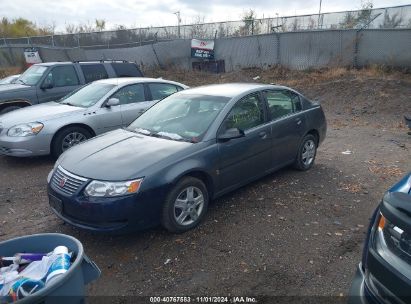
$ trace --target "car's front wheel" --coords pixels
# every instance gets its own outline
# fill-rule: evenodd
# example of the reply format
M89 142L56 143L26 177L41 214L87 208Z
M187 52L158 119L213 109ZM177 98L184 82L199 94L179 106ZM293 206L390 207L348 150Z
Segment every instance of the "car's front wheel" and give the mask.
M304 171L309 170L313 165L315 160L317 148L317 139L314 135L310 134L307 134L303 139L299 148L298 152L297 157L294 163L294 167L299 170Z
M92 135L87 129L80 127L75 126L73 127L69 127L62 130L58 132L53 140L51 149L52 155L56 158L68 149L92 137Z
M168 195L163 207L162 222L163 227L169 231L175 233L181 233L190 230L199 224L203 218L207 210L209 198L207 188L201 180L193 177L185 177L177 183Z

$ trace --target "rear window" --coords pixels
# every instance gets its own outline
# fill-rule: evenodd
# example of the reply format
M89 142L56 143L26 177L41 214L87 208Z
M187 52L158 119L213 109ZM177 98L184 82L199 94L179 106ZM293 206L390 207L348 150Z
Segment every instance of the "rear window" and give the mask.
M132 63L111 63L112 66L115 72L118 77L143 77L142 73L136 65Z
M108 75L106 70L102 64L88 64L84 65L80 65L83 72L85 78L85 82L88 83L101 79L107 79Z

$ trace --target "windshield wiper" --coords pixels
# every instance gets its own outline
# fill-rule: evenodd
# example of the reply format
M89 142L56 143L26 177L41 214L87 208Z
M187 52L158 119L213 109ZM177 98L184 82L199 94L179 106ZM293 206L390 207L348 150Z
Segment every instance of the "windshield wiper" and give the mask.
M77 107L77 105L75 105L69 102L60 102L60 104L62 104L72 106Z
M25 85L27 84L23 81L24 80L19 79L16 80L20 82Z

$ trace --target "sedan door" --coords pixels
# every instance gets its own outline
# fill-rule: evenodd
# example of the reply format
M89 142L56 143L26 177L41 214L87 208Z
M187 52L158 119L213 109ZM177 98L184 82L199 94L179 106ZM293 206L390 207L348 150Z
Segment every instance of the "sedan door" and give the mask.
M114 98L118 98L120 102L121 111L122 119L122 125L127 126L143 113L150 106L155 103L151 101L147 101L147 96L143 83L138 84L133 84L125 86L119 89L116 93L111 96Z
M90 126L92 126L95 131L97 135L103 133L123 127L122 126L123 121L122 118L121 105L110 106L106 106L105 102L101 107L96 109L91 112L84 114L87 116L87 120Z
M50 70L40 85L36 89L39 103L42 103L52 101L56 101L60 99L69 93L75 90L80 84L78 77L73 65L63 65L54 67Z
M300 142L306 131L306 121L304 113L301 110L302 108L299 96L293 92L286 90L269 90L265 92L265 96L268 106L269 118L271 121L272 145L272 167L277 168L282 167L294 161L296 157Z
M247 96L236 103L222 124L218 133L221 134L226 130L233 128L237 128L243 131L246 136L218 143L219 159L219 191L226 191L264 175L271 169L271 126L266 120L265 104L259 94L255 93Z

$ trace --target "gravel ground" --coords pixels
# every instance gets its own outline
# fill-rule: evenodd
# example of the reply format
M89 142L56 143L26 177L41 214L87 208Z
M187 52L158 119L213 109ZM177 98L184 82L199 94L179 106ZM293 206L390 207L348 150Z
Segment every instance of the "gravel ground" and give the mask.
M322 101L329 124L327 138L319 149L315 165L308 173L286 168L214 201L203 223L196 229L181 235L171 235L160 228L121 236L109 236L85 232L66 225L54 216L48 205L46 191L46 176L54 164L50 157L19 159L0 156L0 240L33 233L60 232L72 235L82 242L88 254L102 269L102 277L88 287L89 295L173 295L177 296L198 295L240 295L249 296L314 295L341 296L347 294L353 274L360 259L363 241L370 216L386 189L411 169L411 139L400 119L410 106L411 86L410 75L346 71L330 72L326 75L317 72L286 75L279 75L277 71L253 70L219 76L176 74L176 79L191 85L210 82L249 81L254 75L261 75L260 81L283 83L296 87L308 97ZM340 153L348 150L353 153L349 154Z

